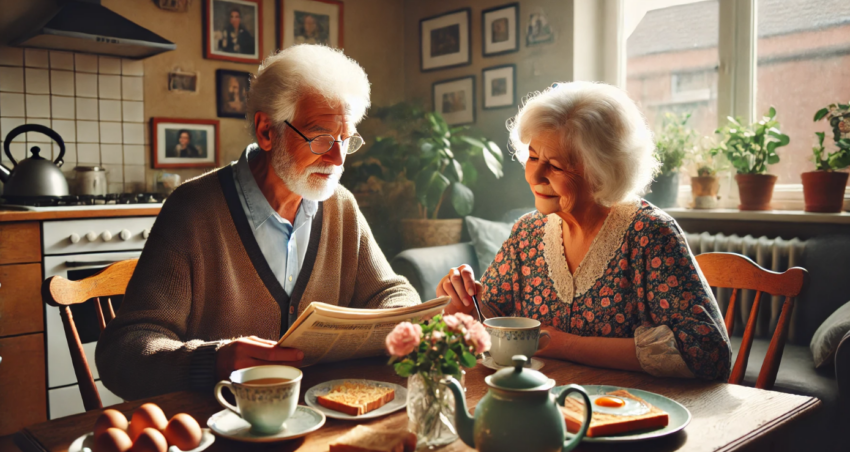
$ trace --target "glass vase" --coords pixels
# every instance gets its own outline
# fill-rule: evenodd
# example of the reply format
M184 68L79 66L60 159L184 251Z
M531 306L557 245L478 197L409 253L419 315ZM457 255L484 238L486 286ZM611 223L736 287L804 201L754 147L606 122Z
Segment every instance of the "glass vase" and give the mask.
M409 430L417 435L417 450L432 449L450 444L458 438L455 422L455 399L453 394L447 386L439 383L444 376L436 373L426 374L417 373L408 378L407 412L409 419ZM459 379L461 386L464 386L464 377L463 372Z

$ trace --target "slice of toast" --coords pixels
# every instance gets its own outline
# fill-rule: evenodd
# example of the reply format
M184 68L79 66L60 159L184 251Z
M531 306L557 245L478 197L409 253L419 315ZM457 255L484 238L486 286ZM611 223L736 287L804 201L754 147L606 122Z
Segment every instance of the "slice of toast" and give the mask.
M639 430L666 427L669 421L669 417L667 413L625 390L617 390L606 394L618 397L633 399L649 407L649 412L635 416L621 416L596 412L592 413L591 423L586 436L591 437L598 437L619 434ZM566 422L568 431L574 433L579 431L584 418L584 401L568 396L565 401L565 406L560 408Z
M394 389L380 386L361 383L347 382L332 388L328 394L316 397L319 404L330 409L354 416L358 416L369 412L381 407L394 399L395 395Z
M362 425L359 425L354 428L335 440L335 442L329 445L329 452L413 452L416 448L416 435L406 430L384 431Z

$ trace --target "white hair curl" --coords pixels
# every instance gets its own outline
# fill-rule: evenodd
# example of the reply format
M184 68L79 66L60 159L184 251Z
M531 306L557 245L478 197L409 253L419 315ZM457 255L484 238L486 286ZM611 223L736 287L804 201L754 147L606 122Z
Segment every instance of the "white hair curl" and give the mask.
M639 109L623 90L608 84L578 81L574 82L557 83L543 91L531 93L521 107L517 115L507 122L511 144L514 149L514 155L524 166L529 156L529 143L534 135L543 132L554 132L560 136L561 151L574 153L566 159L577 158L584 166L586 179L593 188L593 196L597 203L609 206L634 198L643 194L659 164L653 156L654 144L652 133Z
M303 94L313 92L322 96L330 102L343 102L347 119L355 124L361 121L370 105L370 86L366 73L360 65L341 51L326 46L318 45L300 44L280 51L264 59L252 81L248 95L246 119L249 124L252 136L255 132L254 118L257 112L263 112L269 115L273 125L278 129L284 127L284 121L292 121L296 114L296 104Z

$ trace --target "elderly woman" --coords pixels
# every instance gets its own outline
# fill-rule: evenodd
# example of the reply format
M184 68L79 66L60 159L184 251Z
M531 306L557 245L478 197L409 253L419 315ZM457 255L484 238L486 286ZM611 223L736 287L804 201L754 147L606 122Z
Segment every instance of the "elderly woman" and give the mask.
M603 367L646 372L657 376L698 377L708 379L727 379L730 372L731 347L719 309L678 225L671 217L638 196L650 181L657 164L652 155L653 139L639 110L623 91L605 84L577 82L558 84L531 97L508 125L516 157L524 164L526 180L534 195L536 211L521 218L478 284L468 264L451 270L438 286L437 295L451 295L450 312L472 310L472 295L478 293L483 310L497 316L518 316L539 319L552 338L539 355Z

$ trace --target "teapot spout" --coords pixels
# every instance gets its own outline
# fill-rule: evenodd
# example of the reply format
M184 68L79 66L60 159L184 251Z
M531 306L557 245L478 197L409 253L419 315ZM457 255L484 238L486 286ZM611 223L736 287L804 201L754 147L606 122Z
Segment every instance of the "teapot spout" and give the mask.
M474 431L474 418L469 413L463 389L460 383L454 377L447 377L442 381L453 393L455 401L455 423L459 437L465 444L474 449L475 448Z
M1 163L0 165L0 182L6 183L9 178L11 174L11 170L3 165Z

